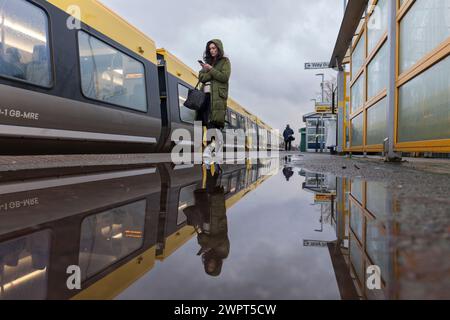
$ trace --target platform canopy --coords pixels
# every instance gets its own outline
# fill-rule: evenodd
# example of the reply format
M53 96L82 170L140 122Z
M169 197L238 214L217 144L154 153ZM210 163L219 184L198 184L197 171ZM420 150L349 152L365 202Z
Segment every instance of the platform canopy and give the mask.
M330 64L330 68L335 68L339 67L342 63L353 38L355 32L359 24L369 0L349 0L346 9L337 40L335 46L331 59Z

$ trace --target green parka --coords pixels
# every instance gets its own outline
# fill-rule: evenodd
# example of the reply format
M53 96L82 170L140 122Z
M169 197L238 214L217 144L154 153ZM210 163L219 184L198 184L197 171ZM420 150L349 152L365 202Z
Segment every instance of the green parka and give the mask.
M204 189L199 189L194 192L195 201L195 205L187 207L184 211L187 218L187 224L195 227L196 230L202 230L198 235L198 242L203 251L213 251L216 258L224 259L228 257L230 249L230 242L228 236L228 226L226 213L225 194L224 188L221 185L221 175L217 172L213 175L208 169L206 179L206 185ZM204 230L205 225L209 226L208 230Z
M229 81L231 74L231 65L230 61L227 57L223 57L213 65L211 70L207 72L201 70L199 74L199 81L203 84L201 88L203 91L204 83L211 82L211 113L210 111L208 122L214 124L220 128L224 128L229 88ZM210 41L216 45L223 55L224 51L222 42L218 38Z

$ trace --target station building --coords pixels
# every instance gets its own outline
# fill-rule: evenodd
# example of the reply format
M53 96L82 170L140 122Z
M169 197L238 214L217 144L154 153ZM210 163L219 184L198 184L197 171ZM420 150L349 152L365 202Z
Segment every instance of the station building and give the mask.
M329 147L336 147L336 133L335 135L336 127L336 115L330 112L326 113L321 112L317 112L317 108L316 111L311 113L305 114L303 117L303 121L306 125L304 138L307 152L330 152ZM334 124L334 128L330 123Z
M443 153L450 153L450 0L349 0L329 66L339 70L338 81L338 152L384 152L391 159L400 158L402 153L422 152Z

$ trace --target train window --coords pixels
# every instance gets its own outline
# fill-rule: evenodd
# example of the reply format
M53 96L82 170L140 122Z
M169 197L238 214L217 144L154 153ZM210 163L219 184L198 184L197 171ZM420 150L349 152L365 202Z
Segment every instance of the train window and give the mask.
M11 300L22 299L35 300L47 298L47 290L51 234L50 229L41 231L0 243L0 268L1 272L0 289L0 300Z
M141 248L144 240L144 228L146 212L146 200L142 200L87 217L83 221L81 227L81 233L79 259L79 265L81 269L82 281L98 273Z
M187 217L184 211L187 208L195 205L195 197L194 192L199 188L197 184L194 184L189 186L181 188L179 195L178 213L177 220L177 226L179 226L187 221Z
M231 112L230 115L230 123L233 128L236 128L238 125L237 119L237 115L233 112Z
M245 188L246 184L246 169L244 169L240 171L240 176L239 174L240 179L239 184L239 190L241 190Z
M230 180L230 192L233 193L237 191L236 188L237 190L238 184L238 178L237 176L233 176Z
M252 124L252 133L253 145L256 146L257 146L258 132L257 126L256 125L253 121Z
M224 129L230 129L232 128L231 121L231 112L229 108L227 107L225 116L226 118Z
M246 127L245 123L245 118L243 116L239 116L239 128L244 129L245 131Z
M27 1L21 0L12 1L0 0L0 75L17 79L41 86L46 87L50 87L52 82L50 53L48 31L48 17L44 11Z
M252 170L252 177L251 179L252 183L256 182L258 178L258 168L254 168L254 170Z
M224 192L226 195L229 191L229 175L225 176L222 176L221 180L220 185L221 186L224 188Z
M184 106L184 102L187 100L188 92L189 89L185 86L181 84L178 84L179 109L181 121L193 124L196 118L196 111L189 109Z
M103 42L84 32L80 31L78 35L80 62L82 91L85 96L92 99L98 100L143 112L147 112L147 100L145 84L145 77L144 64L117 50Z

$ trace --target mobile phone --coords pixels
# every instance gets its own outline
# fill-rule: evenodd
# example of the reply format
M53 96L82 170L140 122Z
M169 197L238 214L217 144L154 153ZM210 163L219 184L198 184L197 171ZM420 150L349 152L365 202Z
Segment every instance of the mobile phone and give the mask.
M202 64L206 64L201 60L198 60L199 64L204 65Z

